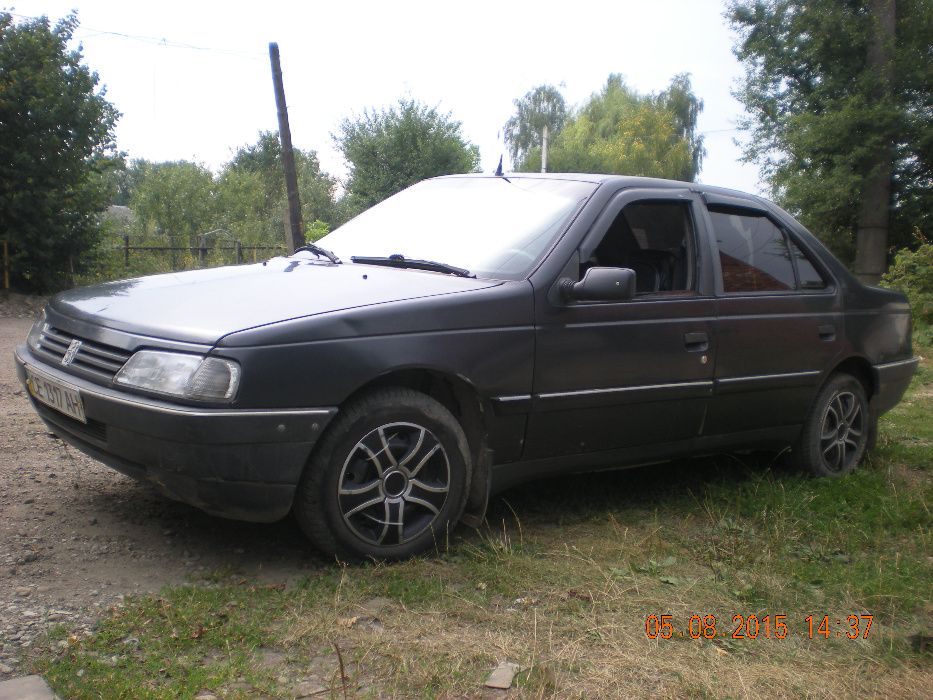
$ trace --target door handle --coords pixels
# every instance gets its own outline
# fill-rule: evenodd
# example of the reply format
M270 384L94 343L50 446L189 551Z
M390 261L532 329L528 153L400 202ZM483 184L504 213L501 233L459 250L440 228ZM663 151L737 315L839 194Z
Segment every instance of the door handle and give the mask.
M834 341L836 337L836 330L834 324L828 324L824 325L819 325L818 330L819 336L821 340L829 342Z
M690 352L706 352L709 348L709 338L706 332L701 331L699 332L689 332L684 334L684 342L686 349Z

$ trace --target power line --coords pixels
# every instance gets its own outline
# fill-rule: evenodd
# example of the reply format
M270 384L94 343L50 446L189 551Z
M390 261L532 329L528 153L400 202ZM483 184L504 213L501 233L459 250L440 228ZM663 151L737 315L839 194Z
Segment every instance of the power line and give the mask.
M79 24L76 31L83 33L90 32L82 38L91 38L103 35L115 37L163 47L184 49L237 57L261 62L265 58L235 50L200 46L183 42L173 41L163 38L144 35L130 34L108 30L98 29ZM49 19L43 16L32 16L9 12L8 14L19 19L32 20Z

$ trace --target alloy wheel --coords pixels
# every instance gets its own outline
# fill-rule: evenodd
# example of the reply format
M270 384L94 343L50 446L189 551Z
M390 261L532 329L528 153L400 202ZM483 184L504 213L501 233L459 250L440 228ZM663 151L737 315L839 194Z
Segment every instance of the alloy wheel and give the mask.
M417 537L432 525L443 509L450 489L450 465L447 454L437 437L427 428L413 423L397 422L383 425L367 433L351 450L342 468L338 481L338 501L343 520L355 535L370 545L382 546L403 544Z
M850 391L839 391L829 402L823 414L820 435L820 445L821 457L827 469L833 472L843 472L854 466L853 462L858 458L864 435L864 417L860 400Z

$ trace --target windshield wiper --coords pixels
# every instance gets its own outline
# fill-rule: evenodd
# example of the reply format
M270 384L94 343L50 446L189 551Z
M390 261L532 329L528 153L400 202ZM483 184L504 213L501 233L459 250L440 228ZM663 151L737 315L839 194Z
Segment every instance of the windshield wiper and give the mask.
M340 259L332 252L313 243L309 243L307 244L296 248L295 253L306 251L328 259L332 263L337 264L341 263Z
M415 259L409 259L400 254L394 254L386 257L351 256L351 261L356 263L387 266L392 267L416 269L444 273L464 277L476 277L469 270L434 261Z

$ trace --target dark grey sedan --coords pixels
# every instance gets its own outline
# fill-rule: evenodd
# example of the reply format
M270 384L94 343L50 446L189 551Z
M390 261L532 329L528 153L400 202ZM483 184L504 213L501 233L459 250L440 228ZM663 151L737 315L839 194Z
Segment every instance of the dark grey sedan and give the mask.
M773 204L754 196L689 183L599 175L452 176L422 182L383 202L296 254L259 264L153 276L73 290L54 297L16 354L19 373L40 416L59 437L121 472L151 482L168 495L223 517L273 521L292 512L317 548L342 557L401 558L441 545L456 522L481 522L490 493L528 479L573 471L621 467L722 450L790 448L797 463L819 475L840 476L854 469L871 443L879 415L898 403L918 365L911 351L909 305L900 293L863 286L802 226Z

